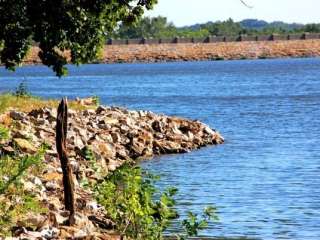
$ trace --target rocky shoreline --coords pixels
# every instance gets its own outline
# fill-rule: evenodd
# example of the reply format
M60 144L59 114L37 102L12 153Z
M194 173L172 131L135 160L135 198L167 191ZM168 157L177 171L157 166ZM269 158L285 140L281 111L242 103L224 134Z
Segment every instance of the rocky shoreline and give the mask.
M95 237L99 239L118 239L112 235L112 223L107 219L103 208L96 203L90 190L84 187L84 183L96 182L100 178L127 162L133 162L160 154L183 153L208 145L224 143L224 139L219 133L203 123L186 119L156 114L148 111L131 111L123 108L99 106L95 109L89 109L82 111L69 110L67 146L70 163L72 167L75 186L76 202L76 225L71 227L63 226L68 214L63 207L62 172L55 148L55 138L56 110L51 108L35 109L28 113L11 110L0 116L0 123L10 128L10 138L1 144L0 150L1 154L13 154L18 148L21 154L35 154L40 146L44 143L49 147L44 157L44 168L40 176L29 175L24 182L24 190L33 192L46 208L50 210L47 214L27 215L25 221L30 222L37 226L36 231L31 231L23 226L17 226L16 237L33 238L67 238ZM94 159L94 167L88 155L88 149Z
M311 40L255 41L239 42L198 43L159 44L141 44L119 45L106 45L97 63L127 63L142 62L146 63L153 62L193 61L216 60L258 59L273 58L287 58L310 57L320 57L320 39L313 39ZM39 48L33 46L28 57L24 60L24 64L42 64L38 56Z

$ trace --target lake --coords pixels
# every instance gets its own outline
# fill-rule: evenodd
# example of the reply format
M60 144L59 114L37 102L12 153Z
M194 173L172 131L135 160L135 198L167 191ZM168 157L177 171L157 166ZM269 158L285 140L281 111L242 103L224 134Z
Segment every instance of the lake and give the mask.
M84 65L78 68L71 67L69 76L62 79L57 79L49 69L40 66L24 67L11 74L0 67L0 92L14 90L20 82L25 81L33 94L49 98L56 98L95 95L99 96L103 104L122 106L135 109L143 109L200 120L219 130L226 140L224 145L209 147L186 154L162 156L142 163L143 167L161 175L160 187L175 186L179 188L177 199L179 213L184 217L187 211L201 212L202 207L213 205L217 207L219 222L210 225L202 235L220 237L235 237L244 236L261 239L320 239L320 75L320 59L315 58L311 59L301 59L247 60L233 61L164 63L150 64Z

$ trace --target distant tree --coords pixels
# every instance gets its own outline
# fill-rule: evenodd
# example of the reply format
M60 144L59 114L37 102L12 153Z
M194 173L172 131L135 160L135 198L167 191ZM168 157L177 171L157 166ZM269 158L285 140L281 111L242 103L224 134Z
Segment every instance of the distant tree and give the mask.
M202 25L202 29L203 28L207 29L210 33L212 35L220 36L227 35L236 35L241 34L244 30L240 23L234 22L230 17L228 20L224 21L220 21L213 23L209 23Z
M315 33L319 33L320 31L320 24L308 24L304 26L303 30L304 32Z
M20 64L27 53L30 46L36 41L39 45L40 51L39 56L43 63L53 69L59 77L67 73L66 65L68 60L63 51L69 50L71 57L71 63L76 64L86 63L95 59L99 50L104 43L107 33L112 31L120 22L127 23L131 23L138 20L146 9L151 9L158 0L0 0L0 55L1 63L5 65L8 69L14 70L16 66Z
M141 20L132 25L128 25L126 22L122 23L119 28L115 35L116 37L123 38L155 38L168 37L172 36L176 34L176 29L173 24L168 22L166 17L159 16L157 17L152 17L154 18L146 17L142 18Z
M177 33L176 36L181 37L198 38L202 38L210 36L210 32L206 29L205 28L201 28L194 30L191 29L187 27L183 27L185 28L181 28L177 29Z
M206 37L210 35L209 30L202 28L194 29L187 27L178 28L173 25L173 23L168 22L166 17L160 16L156 17L145 17L140 20L134 24L128 25L124 23L120 25L118 29L114 32L113 36L117 38L125 39L140 38L162 38L185 37Z

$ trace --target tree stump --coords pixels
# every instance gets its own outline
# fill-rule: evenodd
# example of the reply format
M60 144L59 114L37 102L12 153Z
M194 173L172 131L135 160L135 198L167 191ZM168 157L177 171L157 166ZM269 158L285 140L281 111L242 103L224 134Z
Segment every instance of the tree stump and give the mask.
M59 105L57 113L56 136L56 146L59 158L61 163L61 167L63 172L64 199L65 209L70 212L68 225L75 225L75 215L74 192L74 185L72 175L72 169L69 163L66 146L67 131L68 121L68 112L67 99L63 98Z

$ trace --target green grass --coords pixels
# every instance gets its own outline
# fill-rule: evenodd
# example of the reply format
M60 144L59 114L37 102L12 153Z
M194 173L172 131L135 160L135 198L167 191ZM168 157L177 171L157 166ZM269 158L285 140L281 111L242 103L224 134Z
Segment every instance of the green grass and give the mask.
M0 113L2 113L6 112L10 108L25 112L29 112L34 109L37 109L45 107L57 108L60 101L58 100L48 100L33 96L28 96L22 97L16 96L10 93L8 93L0 95ZM76 110L83 110L91 108L95 108L95 106L84 106L80 104L75 101L69 101L69 108Z

